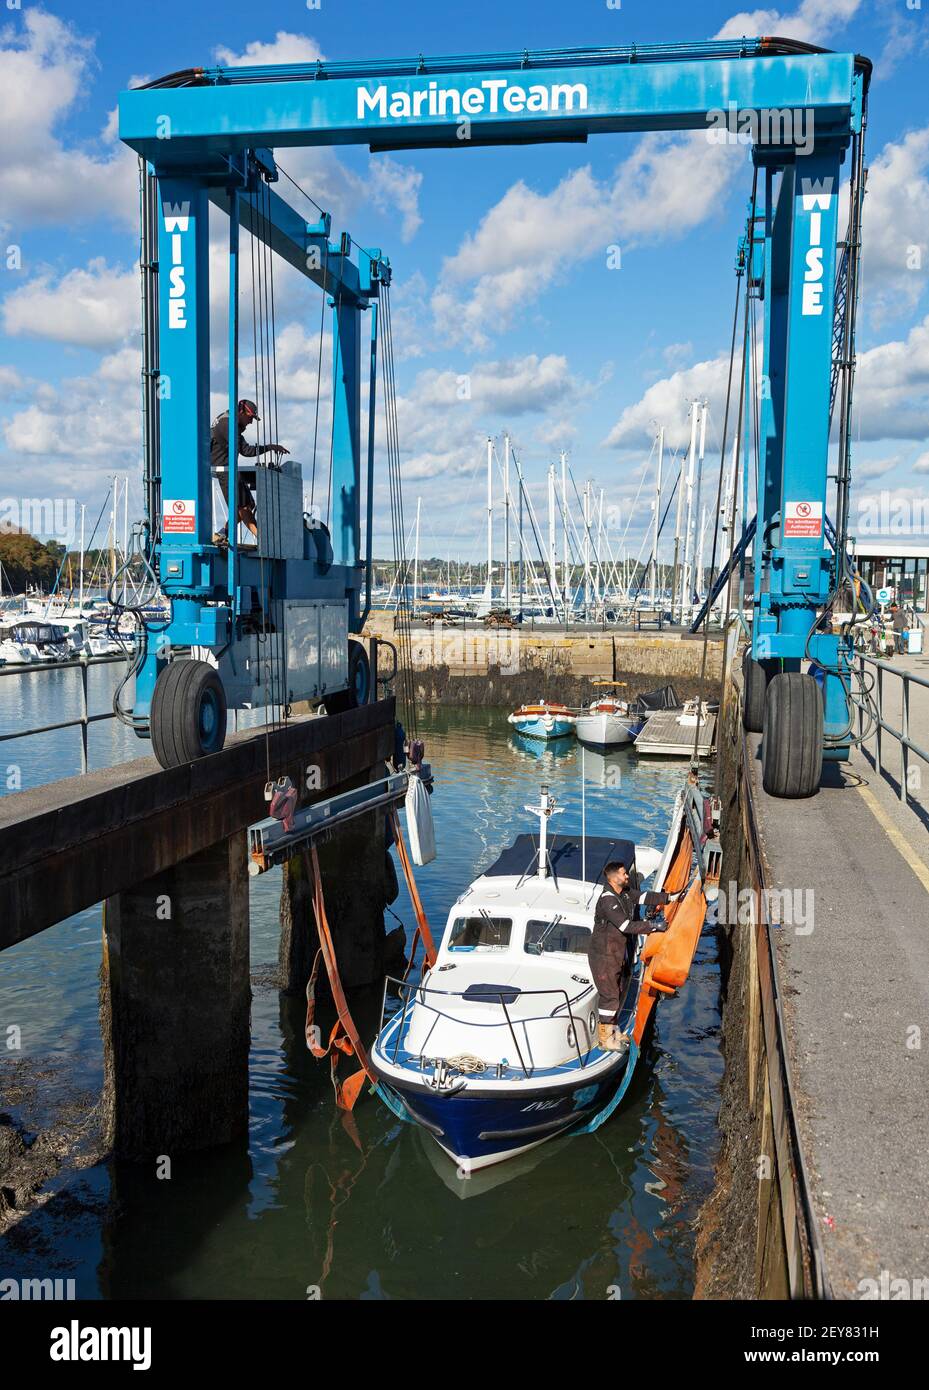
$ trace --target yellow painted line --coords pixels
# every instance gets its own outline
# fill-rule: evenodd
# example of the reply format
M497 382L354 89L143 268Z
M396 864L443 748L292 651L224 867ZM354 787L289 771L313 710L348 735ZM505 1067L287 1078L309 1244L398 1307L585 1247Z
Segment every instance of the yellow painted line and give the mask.
M870 788L860 784L859 790L870 810L898 851L925 888L929 893L929 869L903 834L893 823L876 798Z

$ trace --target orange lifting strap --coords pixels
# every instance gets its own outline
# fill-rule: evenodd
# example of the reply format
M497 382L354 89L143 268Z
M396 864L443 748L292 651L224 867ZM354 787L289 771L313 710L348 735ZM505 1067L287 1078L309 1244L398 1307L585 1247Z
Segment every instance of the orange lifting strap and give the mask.
M334 945L326 913L321 874L315 845L311 841L309 853L313 884L313 909L320 943L307 986L307 1009L305 1031L307 1046L315 1057L322 1058L329 1055L332 1080L337 1106L347 1111L353 1110L366 1077L375 1085L378 1079L353 1021L339 976ZM391 810L390 815L397 848L417 920L417 926L410 953L411 962L419 939L423 941L426 963L430 967L435 963L436 951L430 928L419 896L396 810ZM320 955L324 962L338 1015L326 1046L322 1046L320 1029L315 1022L315 991ZM361 1068L341 1082L337 1074L340 1053L357 1056Z
M308 1048L318 1059L330 1055L331 1076L337 1105L348 1112L353 1109L366 1077L374 1084L377 1079L353 1021L339 976L334 947L326 913L319 864L315 845L311 842L309 852L313 881L313 907L320 944L307 987L307 1009L305 1033ZM315 987L320 954L324 961L338 1017L332 1028L327 1046L322 1047L319 1027L315 1023ZM340 1053L355 1055L360 1063L360 1069L341 1082L337 1074Z
M411 962L415 954L417 938L423 939L426 965L431 968L435 962L436 950L431 931L419 896L407 850L404 841L396 808L392 808L389 813L394 836L408 889L417 919L417 927L410 953Z

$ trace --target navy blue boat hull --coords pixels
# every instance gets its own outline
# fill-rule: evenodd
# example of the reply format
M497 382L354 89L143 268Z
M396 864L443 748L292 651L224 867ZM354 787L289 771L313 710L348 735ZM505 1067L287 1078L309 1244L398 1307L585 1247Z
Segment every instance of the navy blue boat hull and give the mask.
M449 1155L459 1160L483 1163L498 1161L592 1119L610 1103L621 1084L625 1083L635 1063L635 1052L617 1060L617 1066L599 1079L580 1085L575 1077L560 1088L529 1089L501 1094L469 1085L466 1090L444 1095L418 1085L406 1085L392 1076L383 1082L398 1096L410 1118L429 1132Z

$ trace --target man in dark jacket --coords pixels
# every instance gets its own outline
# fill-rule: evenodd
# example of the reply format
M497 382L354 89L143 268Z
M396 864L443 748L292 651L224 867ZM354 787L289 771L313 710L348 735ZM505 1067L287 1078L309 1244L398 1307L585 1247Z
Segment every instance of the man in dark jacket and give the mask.
M228 510L229 506L228 486L229 482L229 414L226 410L216 418L211 429L211 467L217 478ZM244 399L238 402L237 417L238 435L237 454L239 458L254 458L267 453L272 453L278 456L289 453L288 448L276 443L253 445L245 439L243 431L251 422L261 420L253 401ZM237 481L237 517L257 539L258 532L254 498L243 476L239 474ZM214 535L214 543L222 545L228 542L228 525Z
M589 953L589 963L599 994L599 1017L598 1044L605 1050L621 1051L628 1047L629 1037L614 1025L629 967L632 941L635 936L667 931L669 925L663 920L641 920L640 908L664 906L682 896L661 891L642 891L640 876L621 860L606 864L604 871L606 886L598 899Z

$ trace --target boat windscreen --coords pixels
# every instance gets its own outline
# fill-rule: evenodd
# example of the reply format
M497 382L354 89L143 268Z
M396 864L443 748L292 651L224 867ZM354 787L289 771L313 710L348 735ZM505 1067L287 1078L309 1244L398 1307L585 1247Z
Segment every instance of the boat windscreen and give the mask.
M591 938L591 928L585 925L567 923L556 918L550 918L545 920L531 920L527 922L524 948L529 954L564 953L587 955Z
M457 950L480 949L502 949L508 947L512 928L512 919L480 914L455 919L449 940L449 949Z

